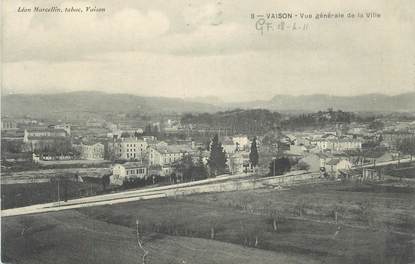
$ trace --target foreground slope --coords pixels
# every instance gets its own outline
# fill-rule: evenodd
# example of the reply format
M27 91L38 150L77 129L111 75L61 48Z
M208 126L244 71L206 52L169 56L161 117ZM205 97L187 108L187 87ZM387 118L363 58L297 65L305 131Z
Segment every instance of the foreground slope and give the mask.
M137 263L137 259L141 258L141 251L137 251L135 229L113 224L109 224L103 221L94 220L76 211L66 211L37 215L7 218L3 222L4 239L2 245L2 260L12 263L36 263L49 264L89 263L109 264L118 263ZM250 263L315 263L306 258L252 248L247 248L237 245L206 239L156 234L145 234L144 247L150 251L148 261L153 264L172 263L233 263L237 264Z

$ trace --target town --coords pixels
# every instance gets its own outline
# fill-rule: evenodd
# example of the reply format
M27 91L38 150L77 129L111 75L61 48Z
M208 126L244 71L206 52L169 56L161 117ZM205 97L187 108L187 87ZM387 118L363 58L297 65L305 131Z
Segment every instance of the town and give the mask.
M415 1L297 1L149 1L145 0L105 1L58 1L49 6L41 6L38 1L5 1L2 10L1 103L0 203L1 207L1 263L38 264L330 264L415 264L415 149L414 30Z
M410 160L415 153L414 141L415 123L412 116L373 116L361 117L357 114L330 109L313 113L287 117L268 110L244 110L238 109L216 113L184 114L174 114L154 116L121 115L105 119L96 117L85 120L45 120L26 117L14 118L2 117L2 181L7 183L22 182L30 183L52 181L55 177L41 171L53 169L63 171L58 177L65 181L89 180L103 183L104 190L117 189L121 186L130 188L147 185L162 184L174 184L204 179L224 174L263 177L281 175L290 171L304 171L310 173L318 173L319 178L366 180L381 180L385 172L382 163ZM7 209L10 197L3 197L2 207ZM98 168L99 172L90 173L91 168ZM23 170L27 172L25 176L19 176Z
M130 203L144 199L155 199L156 207L166 210L184 210L173 202L161 203L157 200L181 197L179 201L194 201L198 194L212 206L218 206L210 199L217 193L225 197L217 198L220 205L229 200L229 206L268 215L273 219L268 232L279 234L289 225L301 221L316 221L316 217L324 219L329 226L368 225L373 228L391 219L380 220L372 211L368 216L367 200L354 191L357 201L344 203L349 189L370 188L382 189L401 188L404 193L413 188L414 163L412 158L415 153L415 116L405 113L371 114L330 109L298 114L280 113L264 109L238 109L210 112L141 114L136 112L114 114L88 113L66 114L45 118L3 116L1 121L2 137L2 200L2 216L22 216L60 210L93 208L85 213L91 217L98 213L102 204L131 208ZM268 249L272 240L261 231L257 236L246 233L241 241L223 234L215 226L225 223L209 224L206 231L201 231L201 237L209 237L250 247ZM185 220L184 216L163 216L172 221L168 227L161 223L154 227L154 212L147 212L149 219L143 225L153 225L148 232L185 236L189 232L178 227ZM402 232L412 221L407 217L390 224L394 232ZM279 197L269 200L270 205L253 205L252 197L257 196L258 201L265 201L270 194ZM314 199L321 194L329 195L329 201L309 202L302 199ZM330 193L340 188L346 196L340 199ZM187 208L198 211L192 206L206 202L192 202ZM257 224L248 228L252 232L259 232ZM333 253L328 253L335 262L340 259ZM284 205L274 205L280 199L285 200ZM355 212L351 211L354 205L361 209ZM305 198L303 191L311 195ZM289 198L295 193L295 199Z

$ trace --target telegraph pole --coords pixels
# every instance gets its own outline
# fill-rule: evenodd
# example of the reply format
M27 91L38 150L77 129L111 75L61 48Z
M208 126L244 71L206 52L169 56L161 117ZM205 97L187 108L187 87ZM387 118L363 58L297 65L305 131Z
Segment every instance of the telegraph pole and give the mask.
M272 160L273 166L273 175L271 176L275 176L275 165L276 157L273 157L273 162Z
M57 187L58 195L58 206L60 206L60 179L58 176L58 189Z

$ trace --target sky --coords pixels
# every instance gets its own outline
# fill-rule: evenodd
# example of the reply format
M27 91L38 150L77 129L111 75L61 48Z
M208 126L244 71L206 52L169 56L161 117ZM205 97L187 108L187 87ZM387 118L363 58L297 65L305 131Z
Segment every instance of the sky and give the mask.
M240 101L268 99L277 94L301 95L306 94L355 95L373 93L381 93L391 95L415 91L415 0L367 0L357 1L331 0L301 0L283 1L261 0L240 1L236 0L152 0L101 0L89 1L77 0L33 1L3 0L2 5L3 28L2 49L2 94L19 93L52 93L93 90L111 93L128 93L146 96L159 96L184 98L214 96L224 101ZM284 12L315 14L323 12L361 13L376 12L382 16L376 19L336 19L286 20L287 24L295 21L300 25L307 24L307 30L279 30L261 33L255 27L256 20L250 17L251 13L262 14ZM107 9L105 13L25 13L17 12L18 7L78 7L83 9L87 6ZM268 20L276 25L282 20Z

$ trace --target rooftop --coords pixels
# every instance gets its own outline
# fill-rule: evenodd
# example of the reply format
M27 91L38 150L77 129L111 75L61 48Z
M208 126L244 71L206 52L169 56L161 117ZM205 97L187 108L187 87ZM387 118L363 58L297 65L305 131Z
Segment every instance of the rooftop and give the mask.
M141 162L126 162L128 163L120 164L121 165L124 167L128 169L133 168L137 168L146 167L145 164L144 164Z
M186 145L159 145L154 147L158 152L163 153L175 153L188 152L192 152L194 151L190 146Z

